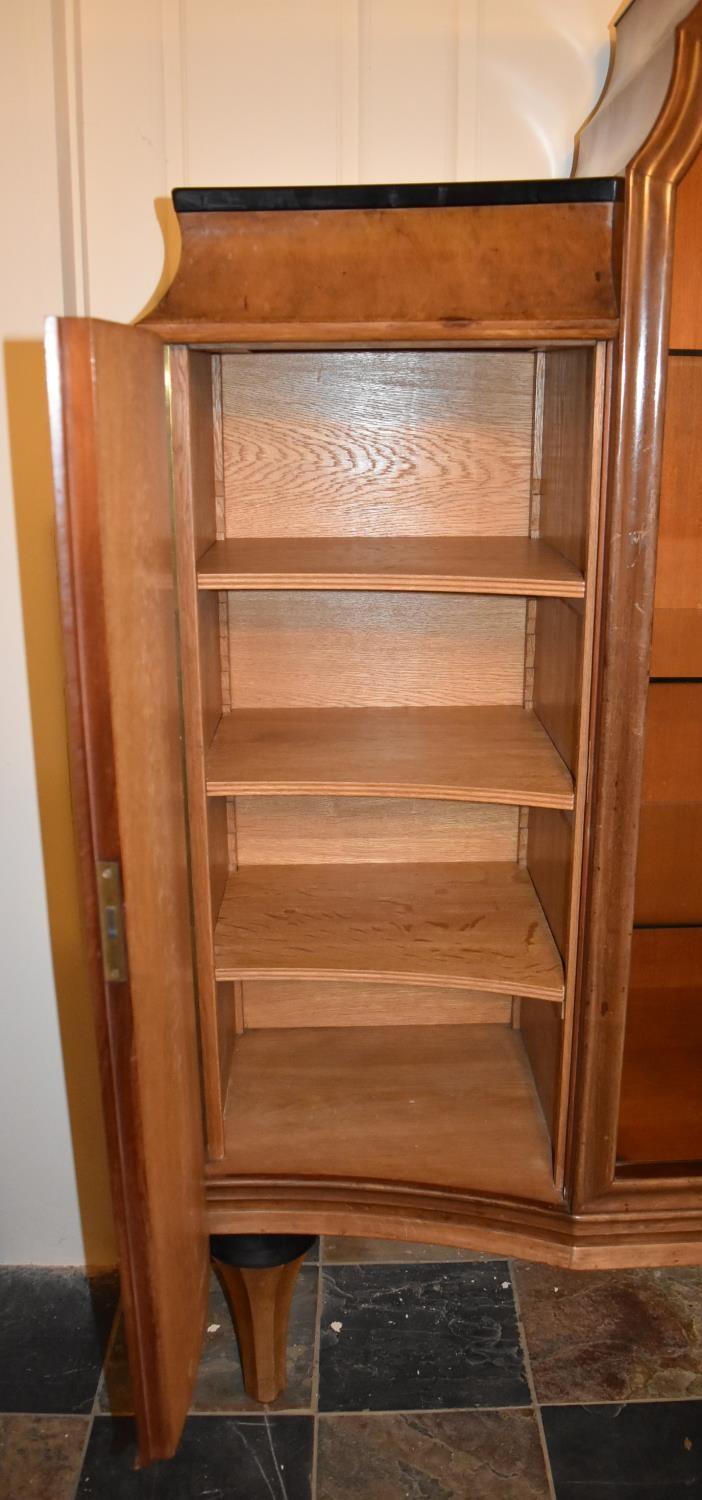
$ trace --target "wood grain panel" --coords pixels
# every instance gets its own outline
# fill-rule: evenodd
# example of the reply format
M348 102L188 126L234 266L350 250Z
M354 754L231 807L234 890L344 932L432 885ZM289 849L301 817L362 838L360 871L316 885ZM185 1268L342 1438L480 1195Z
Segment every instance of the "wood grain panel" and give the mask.
M702 683L653 683L649 686L645 732L644 770L642 793L642 803L702 802Z
M300 1178L322 1178L413 1183L558 1203L552 1177L550 1149L519 1034L506 1026L477 1026L405 1027L251 1031L243 1037L233 1059L226 1127L227 1146L224 1167L228 1172Z
M187 809L203 1090L209 1151L216 1157L222 1154L222 1079L227 1077L233 1033L214 980L213 955L214 918L223 892L228 865L226 809L209 805L206 792L204 753L222 713L219 621L216 597L198 593L194 561L216 538L211 358L206 354L179 348L168 353L173 500L176 526L177 574L184 734L188 792Z
M673 258L673 277L669 341L671 348L702 350L702 276L700 272L700 222L702 218L702 155L698 155L679 185L676 198L676 213Z
M702 1072L702 928L663 929L634 932L619 1119L618 1156L624 1162L681 1162L702 1160L702 1101L700 1091Z
M198 586L202 589L356 589L569 596L582 597L585 582L576 568L545 542L526 537L384 537L276 537L257 539L238 537L215 543L198 562Z
M533 356L527 353L487 353L419 351L368 351L360 353L274 353L223 357L223 424L227 537L439 535L525 535L528 529Z
M146 322L165 339L313 342L452 340L608 337L615 332L618 313L612 258L612 203L571 203L567 204L420 209L189 213L179 217L183 249L176 279Z
M635 921L640 924L702 924L702 796L697 803L650 803L641 807L635 895Z
M658 536L651 673L662 676L702 676L702 488L700 477L702 470L702 359L671 355L668 360L666 402ZM702 288L702 275L698 269L697 280Z
M529 710L510 706L467 708L238 710L222 719L207 756L206 773L209 794L275 793L441 797L479 802L572 807L573 799L572 779L537 717Z
M702 683L653 683L649 686L645 735L644 768L635 890L635 921L642 923L669 924L702 921Z
M508 863L472 863L461 865L249 866L230 876L215 933L216 970L218 978L324 978L436 984L527 995L560 1002L564 993L562 965L527 872Z
M573 818L571 813L533 809L529 819L527 857L527 866L561 956L565 960L568 946L573 869Z
M162 345L141 330L72 318L48 325L47 356L57 501L57 526L79 855L121 1261L122 1292L142 1462L170 1456L177 1447L199 1360L206 1312L208 1260L202 1187L203 1156L181 744L179 736L178 656ZM128 980L104 982L95 883L95 859L120 859L125 895Z
M572 563L582 575L585 571L590 507L594 380L594 351L591 347L582 349L549 350L545 355L541 453L541 479L539 509L539 535Z
M264 864L415 863L516 860L517 851L518 809L510 807L403 798L255 797L239 796L236 801L238 863L242 866Z
M426 986L341 983L248 981L243 985L245 1029L368 1026L510 1024L512 1000L483 992Z
M655 677L702 677L702 608L694 609L656 608L654 614L650 666L651 675Z
M230 687L232 708L265 708L421 705L521 704L523 691L525 603L523 599L391 594L280 593L228 594Z
M580 601L542 600L537 602L536 615L533 704L535 711L571 772L575 774L578 757L585 612Z

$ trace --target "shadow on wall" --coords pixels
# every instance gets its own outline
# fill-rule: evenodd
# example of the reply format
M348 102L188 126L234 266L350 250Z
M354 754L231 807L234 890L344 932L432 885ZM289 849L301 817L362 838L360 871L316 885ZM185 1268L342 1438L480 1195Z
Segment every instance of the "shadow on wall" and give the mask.
M18 341L5 344L8 418L34 747L52 954L86 1263L90 1266L113 1265L116 1257L99 1089L98 1064L79 910L69 782L53 505L53 485L43 347L39 341Z

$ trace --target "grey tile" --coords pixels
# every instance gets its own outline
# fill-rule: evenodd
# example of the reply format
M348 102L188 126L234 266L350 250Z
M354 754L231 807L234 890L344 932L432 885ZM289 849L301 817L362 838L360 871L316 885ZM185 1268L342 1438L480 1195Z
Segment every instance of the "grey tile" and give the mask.
M0 1420L0 1495L7 1500L72 1500L80 1471L83 1452L90 1422L90 1418L73 1416L1 1415Z
M414 1266L340 1266L323 1270L319 1408L324 1411L379 1411L528 1405L529 1397L507 1264L504 1260L475 1264L418 1264Z
M82 1270L60 1268L0 1267L0 1412L87 1414L92 1408L105 1348L115 1313L118 1296L118 1281L113 1273L88 1278Z
M313 1435L313 1418L298 1416L190 1416L186 1423L179 1449L171 1460L155 1463L143 1470L135 1470L136 1452L133 1425L129 1418L95 1417L75 1500L206 1500L283 1500L310 1500Z
M191 1407L193 1413L261 1412L261 1406L246 1395L243 1387L237 1345L230 1314L219 1283L213 1274L211 1280L205 1340ZM318 1274L315 1265L304 1265L298 1277L291 1307L288 1343L288 1382L285 1391L267 1410L309 1409L311 1403ZM132 1415L133 1409L123 1328L120 1322L98 1391L98 1411L116 1416Z
M513 1268L538 1401L549 1403L702 1397L702 1271L698 1268L596 1272L568 1272L540 1266L523 1265Z
M544 1408L543 1418L557 1500L689 1500L702 1494L702 1403L696 1401L553 1407Z
M323 1244L323 1261L328 1264L386 1263L390 1264L425 1262L433 1263L482 1261L487 1257L478 1253L451 1247L401 1241L350 1237L325 1237Z
M536 1421L531 1410L408 1413L404 1414L322 1416L319 1425L317 1500L408 1500L518 1500L549 1500L549 1489Z

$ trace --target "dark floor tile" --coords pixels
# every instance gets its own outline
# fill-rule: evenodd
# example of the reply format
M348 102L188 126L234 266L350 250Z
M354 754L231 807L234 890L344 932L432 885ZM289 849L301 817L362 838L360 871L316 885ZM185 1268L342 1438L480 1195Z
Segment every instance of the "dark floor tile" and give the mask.
M702 1270L694 1268L600 1272L564 1272L538 1266L522 1265L513 1270L538 1399L547 1403L702 1397Z
M219 1283L213 1274L211 1281L205 1341L191 1407L193 1413L261 1412L261 1406L246 1395L243 1386L237 1345L230 1314ZM291 1307L288 1340L288 1381L285 1392L270 1406L270 1410L309 1409L311 1404L318 1277L316 1265L302 1267L297 1281ZM98 1410L103 1414L130 1415L133 1410L123 1326L120 1322L98 1391Z
M320 1417L316 1500L407 1500L502 1500L548 1500L549 1490L535 1417L530 1411L511 1410L379 1415L352 1415Z
M325 1237L323 1244L323 1259L326 1264L385 1263L389 1264L425 1262L433 1263L482 1260L486 1258L479 1253L446 1246L401 1241L346 1237Z
M1 1415L0 1420L0 1495L6 1500L55 1500L73 1500L90 1418L73 1416Z
M75 1500L172 1500L273 1500L310 1500L313 1424L312 1417L263 1416L255 1417L201 1416L188 1418L177 1454L167 1462L159 1462L137 1472L133 1467L137 1456L131 1419L99 1417L95 1419Z
M702 1494L702 1402L693 1401L609 1405L548 1407L542 1412L557 1500L689 1500Z
M114 1316L118 1295L117 1277L111 1273L89 1278L81 1270L25 1267L0 1267L0 1411L32 1413L90 1413L97 1386L102 1359Z
M529 1400L507 1263L494 1261L472 1265L341 1266L323 1271L319 1406L323 1411L378 1411L526 1405Z

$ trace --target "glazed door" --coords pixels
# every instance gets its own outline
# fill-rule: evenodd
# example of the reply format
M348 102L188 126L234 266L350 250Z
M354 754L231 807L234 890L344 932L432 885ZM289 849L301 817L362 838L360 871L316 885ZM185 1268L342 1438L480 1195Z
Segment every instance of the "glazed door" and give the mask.
M142 1461L170 1455L178 1443L199 1358L206 1307L208 1255L202 1188L203 1160L181 731L163 344L149 332L90 320L66 319L48 324L47 351L75 815L121 1260L123 1302Z

